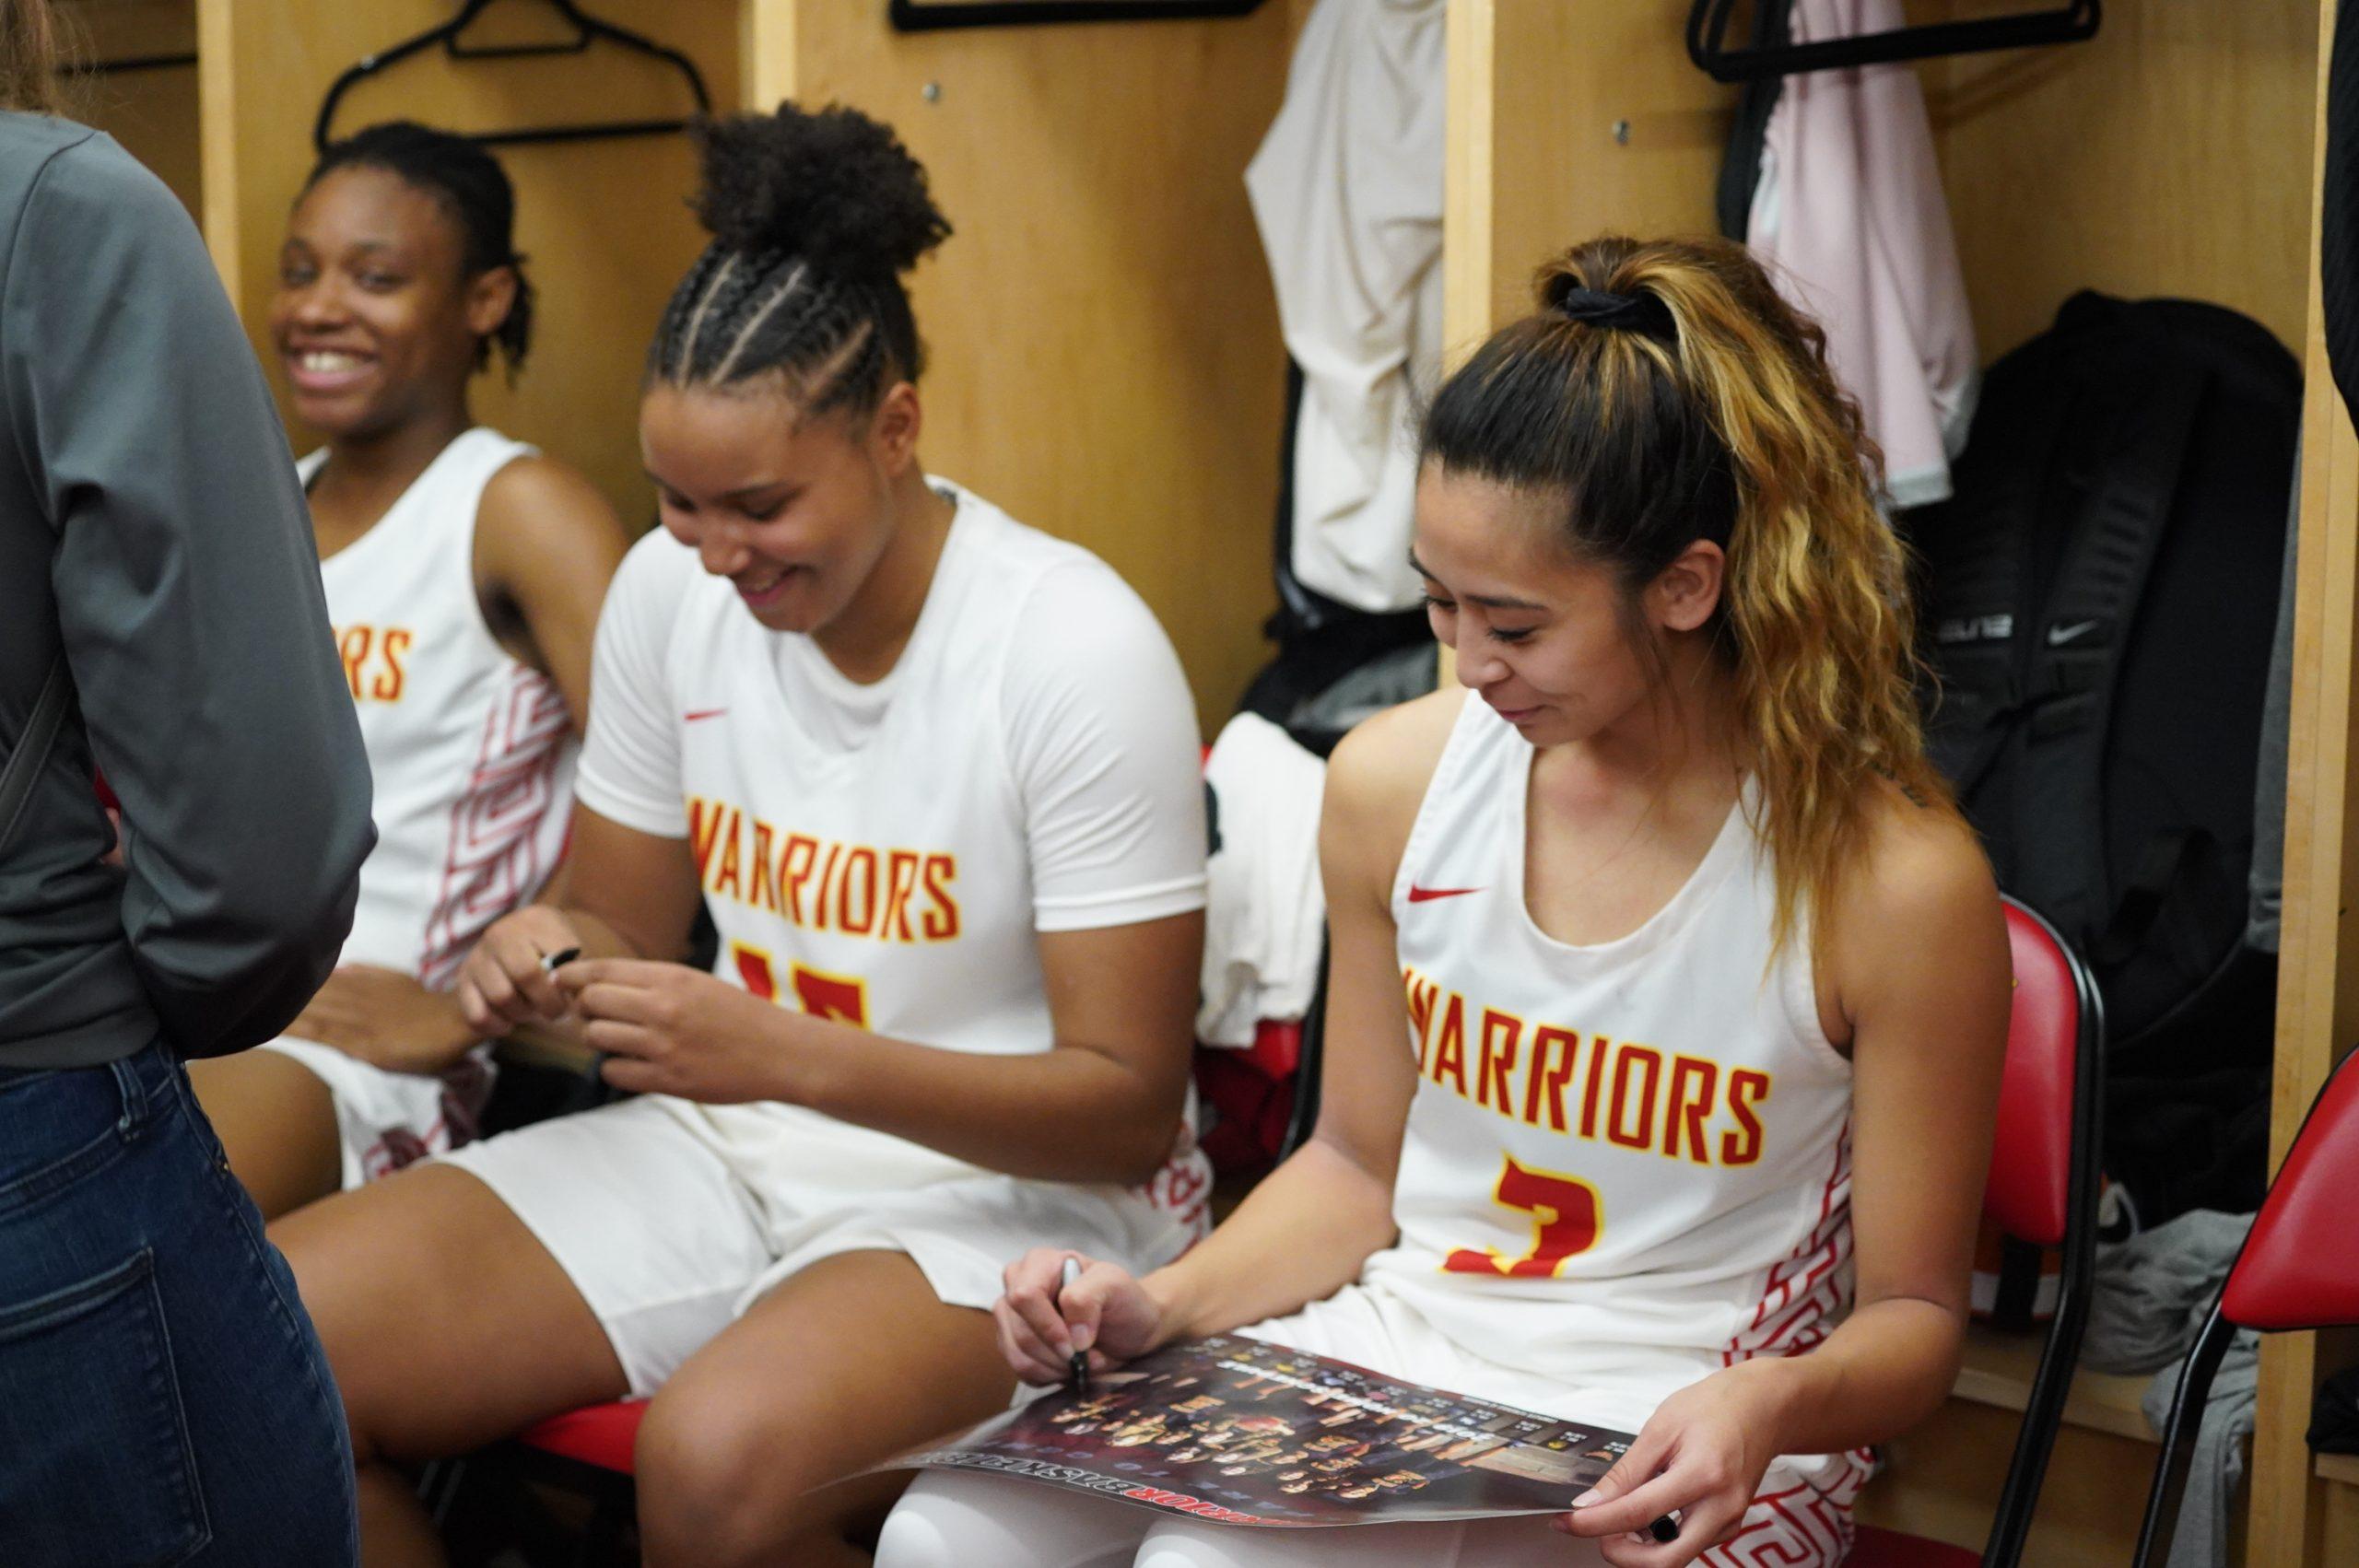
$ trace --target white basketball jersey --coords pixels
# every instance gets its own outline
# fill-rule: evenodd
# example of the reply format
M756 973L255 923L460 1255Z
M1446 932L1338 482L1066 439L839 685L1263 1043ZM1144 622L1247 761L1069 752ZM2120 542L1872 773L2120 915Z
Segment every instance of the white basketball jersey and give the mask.
M378 842L363 865L354 923L342 958L409 972L437 990L450 985L468 948L489 924L536 894L562 848L573 753L563 696L550 679L508 654L484 622L475 580L474 544L478 503L486 485L501 467L534 450L481 427L453 439L370 530L322 564L324 594L371 767ZM326 458L315 451L298 465L307 486Z
M846 679L809 637L766 629L692 552L659 531L638 544L618 574L599 628L592 726L579 785L585 806L640 832L687 839L720 938L719 976L782 1005L945 1049L998 1055L1044 1052L1055 1043L1036 932L1129 924L1202 908L1205 850L1192 706L1175 655L1146 606L1105 565L1077 547L1023 526L979 497L941 485L957 508L921 614L894 669L871 685ZM981 1176L978 1168L919 1144L788 1105L713 1106L666 1101L759 1190L765 1170L816 1172L854 1190ZM1191 1144L1154 1197L1179 1209L1202 1209L1205 1169Z
M1821 1031L1804 928L1772 964L1773 866L1739 804L1684 886L1638 930L1607 943L1575 947L1548 938L1529 916L1525 886L1526 806L1534 749L1482 701L1469 698L1440 759L1402 856L1391 898L1418 1071L1393 1201L1400 1240L1368 1264L1367 1282L1408 1300L1438 1328L1475 1353L1627 1393L1636 1414L1708 1370L1757 1354L1799 1352L1825 1337L1849 1303L1849 1066Z

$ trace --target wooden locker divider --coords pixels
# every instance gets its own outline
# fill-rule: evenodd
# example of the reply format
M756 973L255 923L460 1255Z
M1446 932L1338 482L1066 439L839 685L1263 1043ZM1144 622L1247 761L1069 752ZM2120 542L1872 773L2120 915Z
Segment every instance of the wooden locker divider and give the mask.
M512 390L496 370L475 383L476 416L582 469L635 530L652 521L652 497L637 453L636 410L643 357L663 302L703 241L686 203L695 185L694 154L685 135L499 148L518 191L518 244L540 296L532 356ZM314 157L311 128L326 89L339 72L368 53L448 18L447 0L377 0L367 6L298 0L197 0L208 243L275 385L284 389L265 330L285 216ZM660 118L685 111L687 95L673 73L652 62L597 45L581 56L452 62L431 50L354 88L337 117L340 135L396 116L472 131L580 121L588 104L598 116ZM721 111L734 107L740 76L738 16L721 4L670 5L662 0L598 0L597 14L681 49L696 60ZM470 43L562 38L534 6L496 6L469 36Z
M1273 605L1269 567L1285 369L1266 263L1246 199L1241 174L1279 105L1300 4L1271 2L1246 18L894 34L882 6L831 0L745 0L746 101L848 102L891 123L926 168L955 235L913 275L913 303L928 348L926 461L1030 523L1083 544L1105 558L1149 602L1180 651L1208 734L1225 719L1266 650L1258 628Z

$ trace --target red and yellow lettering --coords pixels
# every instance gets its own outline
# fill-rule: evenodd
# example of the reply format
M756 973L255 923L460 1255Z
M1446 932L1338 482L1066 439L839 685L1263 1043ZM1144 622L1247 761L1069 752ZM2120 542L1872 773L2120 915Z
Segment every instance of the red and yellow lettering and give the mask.
M1660 1054L1648 1047L1625 1043L1614 1068L1612 1103L1607 1120L1608 1141L1624 1147L1643 1150L1654 1144L1654 1121L1662 1061ZM1629 1084L1633 1065L1643 1069L1643 1087L1633 1101ZM1637 1114L1637 1127L1626 1127L1633 1107Z
M1577 1060L1579 1039L1578 1032L1544 1025L1535 1031L1521 1119L1536 1128L1541 1125L1540 1116L1543 1094L1550 1129L1562 1133L1567 1129L1564 1095Z
M1513 1116L1513 1100L1508 1082L1518 1059L1522 1019L1486 1007L1482 1014L1476 1102L1503 1115Z
M691 845L700 884L707 884L707 875L712 853L726 809L714 802L692 797L688 803Z
M414 639L414 634L405 628L387 628L382 637L380 649L383 667L371 685L370 695L378 701L393 702L400 700L405 679L405 667L403 661Z
M796 963L792 969L792 980L803 1011L811 1015L865 1027L868 1014L865 982L858 977L840 976L813 969Z
M1602 1223L1602 1207L1596 1189L1584 1180L1565 1174L1527 1169L1508 1155L1494 1196L1498 1204L1533 1214L1533 1245L1523 1257L1508 1261L1493 1249L1456 1249L1444 1260L1444 1270L1515 1277L1554 1278L1568 1258L1594 1246Z
M1768 1075L1754 1070L1741 1069L1731 1072L1728 1083L1728 1106L1741 1131L1722 1133L1719 1163L1724 1166L1741 1166L1757 1163L1762 1153L1763 1127L1751 1106L1768 1098L1773 1082Z
M927 942L945 942L957 939L960 930L960 910L950 888L957 874L956 856L945 854L929 854L923 859L922 882L933 905L921 919L921 928Z
M742 873L740 846L740 830L742 815L735 808L730 808L727 826L722 830L725 837L717 875L713 884L715 893L734 897L742 897Z
M819 882L814 911L813 926L821 930L834 930L836 915L835 900L836 895L835 875L841 860L842 845L830 841L826 847L826 852L819 874Z
M770 958L768 953L734 940L731 944L733 956L741 979L750 994L768 1001L777 1000L777 986Z
M1593 1140L1597 1135L1597 1120L1602 1101L1602 1075L1605 1062L1612 1050L1612 1042L1602 1035L1590 1036L1589 1071L1586 1074L1579 1136Z
M1665 1155L1674 1159L1681 1156L1684 1141L1685 1153L1695 1164L1709 1164L1712 1158L1703 1126L1713 1109L1719 1072L1718 1065L1710 1061L1680 1055L1673 1057L1670 1079L1665 1129Z
M338 635L340 659L346 676L351 696L356 701L362 699L365 695L360 668L367 658L373 639L373 628L366 625L353 625L343 629Z
M1408 1018L1416 1036L1418 1070L1421 1076L1426 1072L1433 1038L1433 1026L1438 986L1411 969L1404 969L1403 974Z
M756 818L753 828L752 877L747 901L753 907L776 910L778 905L771 857L771 845L775 830L767 823Z
M1433 1081L1440 1084L1446 1073L1461 1098L1469 1094L1464 1067L1465 1055L1463 998L1450 991L1442 1016L1432 1071Z
M792 924L805 924L805 919L802 898L803 888L809 878L819 848L816 840L799 832L788 835L781 851L779 879L784 917Z
M910 942L915 940L909 919L908 903L916 886L921 857L911 851L893 848L887 854L886 906L878 923L879 934L887 940Z
M874 929L877 911L879 867L876 850L866 846L852 848L847 857L840 885L841 906L839 928L850 934L866 935ZM853 891L856 880L863 889L855 905Z

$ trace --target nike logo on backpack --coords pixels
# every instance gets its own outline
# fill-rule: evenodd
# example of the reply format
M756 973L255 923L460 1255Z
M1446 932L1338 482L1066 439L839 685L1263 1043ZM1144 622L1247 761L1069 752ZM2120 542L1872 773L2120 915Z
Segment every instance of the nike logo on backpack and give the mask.
M2102 626L2101 620L2091 619L2066 625L2051 626L2047 634L2047 644L2050 647L2060 647L2074 641Z
M1420 887L1413 883L1408 891L1407 901L1413 905L1437 899L1463 895L1482 892L1483 888L1429 888Z

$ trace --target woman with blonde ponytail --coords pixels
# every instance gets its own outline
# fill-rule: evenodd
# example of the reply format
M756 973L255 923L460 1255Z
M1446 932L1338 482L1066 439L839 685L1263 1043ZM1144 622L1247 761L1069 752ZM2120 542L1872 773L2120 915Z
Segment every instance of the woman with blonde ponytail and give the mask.
M1615 1468L1557 1517L1249 1534L967 1473L922 1479L886 1526L885 1568L1157 1563L1615 1564L1841 1563L1871 1445L1935 1410L1954 1377L2010 999L2005 929L1987 863L1925 758L1910 700L1910 627L1899 550L1872 506L1877 458L1826 367L1822 335L1734 245L1604 239L1544 267L1535 312L1486 341L1441 389L1425 422L1413 556L1461 685L1372 719L1334 754L1321 836L1333 954L1320 1128L1205 1245L1143 1280L1099 1262L1058 1293L1062 1252L1019 1260L997 1310L1011 1362L1027 1381L1055 1381L1074 1348L1104 1369L1180 1339L1237 1331L1494 1401L1639 1433Z

